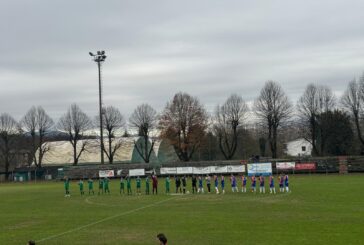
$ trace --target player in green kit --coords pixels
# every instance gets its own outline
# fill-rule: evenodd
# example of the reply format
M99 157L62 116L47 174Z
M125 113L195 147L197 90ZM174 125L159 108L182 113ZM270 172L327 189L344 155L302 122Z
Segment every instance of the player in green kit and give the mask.
M139 194L140 196L141 192L141 180L139 176L138 176L136 180L136 182L137 194Z
M84 184L82 179L80 179L78 184L79 186L81 196L82 195L84 195Z
M64 181L65 195L65 197L70 197L69 186L69 180L67 176Z
M170 192L170 178L168 175L165 180L166 194L169 194Z
M127 194L130 195L132 194L131 185L131 181L130 176L127 176Z
M100 195L100 191L103 195L103 190L104 186L103 188L104 182L102 178L99 178L99 186L98 195Z
M150 187L149 178L147 175L145 180L146 182L146 195L149 195L150 193Z
M120 195L121 193L125 194L124 189L124 179L121 175L120 182Z
M91 192L92 192L94 196L93 183L93 181L90 177L88 180L88 186L89 196Z
M105 195L106 193L110 194L109 185L109 180L106 176L104 179L104 191Z

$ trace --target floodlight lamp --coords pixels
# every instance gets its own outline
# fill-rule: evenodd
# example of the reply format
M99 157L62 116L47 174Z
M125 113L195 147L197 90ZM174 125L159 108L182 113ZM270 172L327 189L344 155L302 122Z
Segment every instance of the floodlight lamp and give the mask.
M90 57L91 56L93 56L95 55L91 52L89 52Z
M105 53L105 51L101 51L101 54L104 55Z

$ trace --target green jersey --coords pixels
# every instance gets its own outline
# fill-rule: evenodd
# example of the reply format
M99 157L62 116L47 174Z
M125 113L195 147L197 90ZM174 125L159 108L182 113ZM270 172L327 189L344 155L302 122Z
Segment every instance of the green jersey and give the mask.
M136 184L137 188L140 188L141 186L141 179L139 178L136 179Z
M121 178L120 183L120 188L123 189L124 189L124 180L125 179Z
M170 186L170 180L168 176L165 181L166 188L169 188Z
M107 178L105 178L104 181L104 187L107 188L108 188L109 183L109 179Z
M127 188L131 188L131 181L129 177L127 180Z
M150 178L146 177L146 187L149 188L149 179Z
M103 187L103 180L100 179L99 182L99 189L102 189Z
M69 188L69 180L68 179L64 181L64 187L67 191Z
M88 187L90 190L93 189L93 181L94 180L90 179L88 181Z
M79 185L78 183L80 190L83 190L84 185L83 181L79 181Z

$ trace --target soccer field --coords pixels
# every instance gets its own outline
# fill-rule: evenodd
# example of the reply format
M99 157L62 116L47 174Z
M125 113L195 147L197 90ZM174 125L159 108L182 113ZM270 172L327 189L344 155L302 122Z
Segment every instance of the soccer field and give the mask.
M76 182L71 182L71 198L64 198L63 182L0 184L0 245L24 244L30 239L35 240L37 244L158 244L155 238L158 233L165 233L169 241L168 244L313 244L364 244L364 174L339 176L335 175L312 175L290 176L291 193L277 194L230 193L229 183L226 183L227 194L164 195L164 180L159 178L159 192L158 196L148 195L119 195L119 180L110 182L111 195L89 196L86 188L86 195L80 196ZM142 192L145 186L143 179ZM190 191L191 180L188 181ZM170 184L173 189L174 180Z

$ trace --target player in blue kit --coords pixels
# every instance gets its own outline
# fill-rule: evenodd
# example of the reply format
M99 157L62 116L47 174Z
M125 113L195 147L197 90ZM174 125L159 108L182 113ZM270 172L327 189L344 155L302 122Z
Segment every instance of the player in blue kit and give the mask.
M199 184L198 189L198 193L204 193L203 184L203 180L201 176L199 176L198 179L198 186Z
M289 180L288 175L285 175L284 180L286 192L289 192Z
M242 178L242 192L246 193L246 189L247 179L245 175L243 175Z
M269 181L270 190L270 194L274 193L275 195L276 193L276 192L274 184L274 177L275 176L271 175Z
M278 178L279 182L279 186L281 194L283 191L284 193L284 185L283 187L284 183L283 185L284 179L284 178L281 174Z
M221 183L220 181L221 184L222 194L225 194L225 189L224 191L225 184L225 180L223 174L221 177Z
M218 183L218 177L216 174L214 177L215 190L216 194L219 194Z
M260 193L265 193L265 181L264 176L260 176L259 178L260 186Z
M254 193L256 192L256 178L254 174L251 178L251 192L255 192Z
M232 192L238 192L238 190L235 176L232 174L231 176L231 180Z

